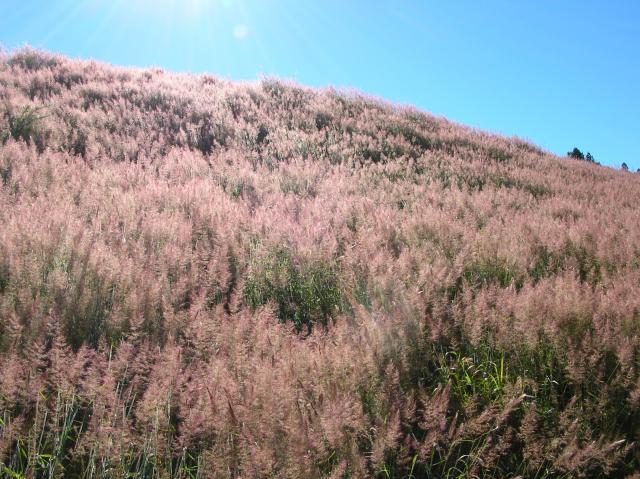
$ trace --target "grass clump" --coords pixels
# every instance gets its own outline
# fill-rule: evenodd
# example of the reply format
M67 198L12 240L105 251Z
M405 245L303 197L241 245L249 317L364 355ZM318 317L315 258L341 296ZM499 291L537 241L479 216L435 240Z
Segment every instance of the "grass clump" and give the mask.
M269 302L276 303L278 318L282 321L292 322L299 332L305 327L310 331L315 323L326 325L329 319L340 310L342 298L336 266L325 260L302 257L296 257L291 250L283 247L271 249L265 254L252 258L243 292L246 302L254 309Z
M439 370L442 384L451 383L452 392L461 405L466 405L474 398L481 398L487 405L500 398L507 383L508 377L505 362L505 354L492 348L486 347L478 347L476 348L468 348L467 352L453 350L447 352L440 356L442 362Z
M543 278L553 276L566 269L573 269L577 277L581 283L587 283L594 286L598 284L602 281L602 265L600 260L593 249L584 244L577 244L568 240L561 248L554 250L544 245L540 245L536 247L533 253L534 260L531 265L528 272L531 279L536 283Z
M44 136L39 126L39 122L47 116L39 113L44 107L35 107L25 106L20 113L15 114L9 109L5 110L4 118L6 122L5 128L0 133L0 142L3 146L10 137L17 141L22 140L28 144L35 143L39 151L43 151L45 146Z
M497 285L502 288L506 288L515 283L517 288L521 286L521 281L518 277L514 268L505 261L500 259L495 259L475 262L466 267L463 273L463 278L470 287L474 288L478 288L493 284Z
M517 291L523 286L523 280L514 267L505 260L500 258L493 258L473 261L465 267L461 275L447 288L447 292L449 300L453 300L462 292L463 288L469 288L473 291L492 285L502 288L507 288L514 285Z

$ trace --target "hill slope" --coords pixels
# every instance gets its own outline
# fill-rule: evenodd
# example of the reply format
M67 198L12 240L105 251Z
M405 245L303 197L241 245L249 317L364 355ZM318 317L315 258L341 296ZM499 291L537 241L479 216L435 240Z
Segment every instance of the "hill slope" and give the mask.
M317 91L271 79L254 84L236 84L211 77L117 68L25 50L0 60L0 375L0 459L5 475L85 477L373 477L623 477L639 466L640 396L638 365L640 350L640 177L548 154L523 141L484 134L417 111L331 90Z

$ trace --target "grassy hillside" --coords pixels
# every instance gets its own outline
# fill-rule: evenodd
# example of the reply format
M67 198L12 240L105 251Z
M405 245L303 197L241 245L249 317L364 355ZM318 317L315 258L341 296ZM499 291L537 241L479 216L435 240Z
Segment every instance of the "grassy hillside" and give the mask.
M628 477L640 466L640 176L553 156L524 141L481 133L417 111L331 90L313 90L272 79L241 85L211 77L117 68L25 50L0 59L0 473L4 477L295 478Z

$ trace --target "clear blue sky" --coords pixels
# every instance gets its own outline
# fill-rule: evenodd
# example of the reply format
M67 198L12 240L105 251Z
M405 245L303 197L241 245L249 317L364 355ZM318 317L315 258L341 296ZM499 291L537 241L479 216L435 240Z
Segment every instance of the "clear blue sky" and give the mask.
M398 103L409 104L457 122L508 135L518 135L562 156L575 145L604 164L618 166L624 161L635 171L640 164L640 0L271 0L18 0L1 0L0 42L8 51L25 44L79 58L103 60L117 65L157 66L176 71L207 72L234 79L256 79L262 74L291 78L304 85L348 87Z

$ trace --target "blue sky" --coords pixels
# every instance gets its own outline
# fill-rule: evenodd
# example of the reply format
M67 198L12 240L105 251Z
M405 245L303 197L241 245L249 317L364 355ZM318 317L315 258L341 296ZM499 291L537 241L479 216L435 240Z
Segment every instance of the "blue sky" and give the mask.
M591 152L599 162L617 167L624 161L635 171L640 165L640 0L414 0L89 0L84 2L68 0L1 0L0 42L8 51L25 44L79 58L103 60L117 65L156 66L175 71L207 72L234 79L255 79L264 74L291 78L304 85L346 87L398 103L409 104L451 120L506 135L518 135L562 156L574 146Z

